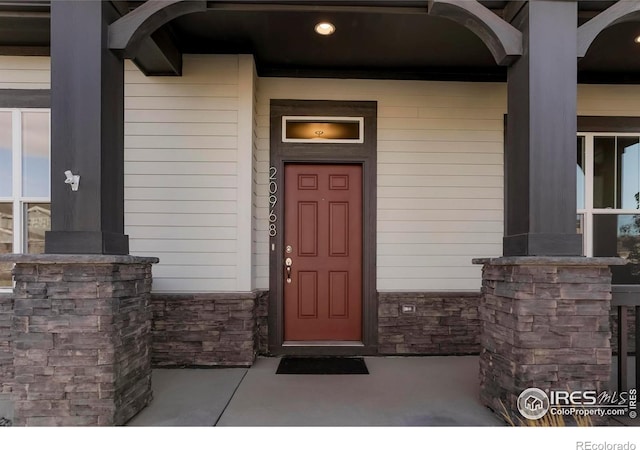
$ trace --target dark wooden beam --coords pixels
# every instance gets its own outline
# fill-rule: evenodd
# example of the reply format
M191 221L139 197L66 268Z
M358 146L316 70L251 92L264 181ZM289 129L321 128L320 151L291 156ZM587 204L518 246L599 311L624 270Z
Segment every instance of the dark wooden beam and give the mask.
M291 12L309 12L340 13L369 13L400 14L404 15L411 14L417 14L422 15L427 14L427 8L423 6L384 6L349 4L323 4L319 2L315 4L294 4L272 3L239 3L233 2L215 1L208 4L207 10L212 11L251 11L270 12L274 11Z
M461 0L429 0L428 5L429 15L446 18L456 22L468 29L478 36L487 47L498 65L509 65L523 54L522 33L489 9L484 6L477 1Z
M124 233L124 64L123 59L106 48L108 27L120 16L109 2L59 1L52 2L51 35L51 192L52 215L51 230L45 234L45 253L88 254L128 254L128 238ZM81 176L79 189L75 192L64 182L66 169Z
M181 76L182 72L182 54L175 43L175 40L167 25L162 27L146 38L142 41L136 57L131 60L138 68L141 72L147 76ZM121 0L116 1L112 0L112 3L121 16L127 15L134 9L129 1Z
M206 0L155 0L148 1L118 20L109 27L108 48L117 52L121 52L126 57L134 59L138 54L143 41L162 26L174 19L186 14L206 11Z
M523 56L508 68L508 118L506 126L505 155L505 232L503 251L505 256L562 256L582 254L582 241L576 230L576 93L577 77L575 28L577 20L577 3L570 0L536 0L527 4L515 18L514 23L523 33L526 47Z
M50 90L46 89L0 89L0 108L50 108Z
M143 40L136 57L132 59L133 63L139 68L141 72L148 76L182 76L182 69L183 55L175 43L174 39L169 30L164 27L155 32L150 36Z
M577 54L578 58L584 57L592 43L603 30L616 24L620 23L640 20L640 1L623 1L621 0L616 3L579 27L577 36L578 44Z
M127 0L111 0L111 2L114 7L118 12L120 16L124 16L130 12L132 8L129 1Z
M50 56L50 47L48 46L17 45L0 45L0 55L19 56Z
M577 121L577 132L599 132L622 133L640 133L640 117L626 116L578 116Z
M513 1L508 1L504 8L502 12L502 16L505 21L511 23L516 16L525 5L527 1L521 0L511 0Z
M498 82L506 82L506 67L495 66L489 70L459 67L454 67L406 69L387 69L362 67L356 68L312 68L294 65L283 67L263 64L258 69L258 75L262 77L322 78L355 79L416 80L457 81Z

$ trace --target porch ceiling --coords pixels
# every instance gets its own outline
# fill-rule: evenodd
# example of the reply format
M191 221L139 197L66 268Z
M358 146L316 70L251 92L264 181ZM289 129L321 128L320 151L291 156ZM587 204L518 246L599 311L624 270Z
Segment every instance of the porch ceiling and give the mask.
M490 53L475 35L461 26L442 18L427 16L427 0L389 1L385 0L349 1L275 1L237 0L208 2L208 11L179 17L163 27L156 49L169 39L181 53L250 53L255 55L258 72L261 76L301 76L324 77L477 80L506 80L506 69L496 65ZM640 23L623 23L606 30L598 37L585 57L578 64L580 82L640 83L640 46L632 41L640 33ZM0 54L49 54L49 1L0 2ZM581 24L613 3L609 1L579 1ZM161 53L136 62L147 74L166 74ZM323 19L336 24L336 34L324 38L314 33L313 26ZM122 14L139 5L141 1L113 1ZM508 1L482 1L487 6L501 16Z

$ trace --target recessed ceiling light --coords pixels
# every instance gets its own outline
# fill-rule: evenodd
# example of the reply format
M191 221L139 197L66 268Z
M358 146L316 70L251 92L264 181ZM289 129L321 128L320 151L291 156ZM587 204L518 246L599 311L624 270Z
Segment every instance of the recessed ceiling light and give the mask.
M334 33L335 31L335 27L332 23L326 22L322 22L315 25L315 32L321 35L330 35Z
M640 44L640 35L639 35L635 37L634 42L638 44Z

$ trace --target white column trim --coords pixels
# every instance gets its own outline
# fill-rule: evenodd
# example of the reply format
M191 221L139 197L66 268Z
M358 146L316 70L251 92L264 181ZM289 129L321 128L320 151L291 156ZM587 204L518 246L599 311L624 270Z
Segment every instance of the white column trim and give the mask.
M22 111L18 110L12 110L12 170L13 174L12 183L13 209L13 253L23 253L23 236L24 232L22 219L23 213L21 202L22 194L22 178L23 180L22 167Z
M593 198L594 154L594 141L593 143L594 133L588 133L583 135L585 136L585 194L584 233L587 238L583 240L584 244L584 255L588 257L593 257Z
M237 131L238 135L237 162L237 290L242 292L251 291L252 285L252 226L253 176L253 128L254 106L254 75L255 67L253 55L239 55L238 90L238 124Z

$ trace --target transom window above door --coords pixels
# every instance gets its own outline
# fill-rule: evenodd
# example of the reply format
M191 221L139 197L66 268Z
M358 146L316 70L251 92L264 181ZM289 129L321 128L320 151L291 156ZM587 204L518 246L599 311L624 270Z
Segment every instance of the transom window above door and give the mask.
M327 117L305 116L282 116L282 142L297 143L314 143L318 144L325 143L364 143L364 117Z

